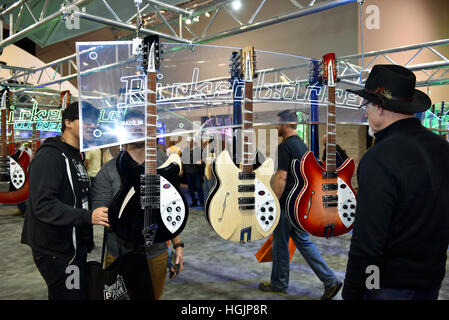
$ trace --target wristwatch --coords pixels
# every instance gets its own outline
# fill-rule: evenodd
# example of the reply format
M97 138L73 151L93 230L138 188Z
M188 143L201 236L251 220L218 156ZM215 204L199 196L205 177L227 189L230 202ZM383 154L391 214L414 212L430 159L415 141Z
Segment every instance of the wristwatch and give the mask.
M178 248L179 247L185 248L184 247L184 243L182 242L181 242L174 244L173 247L174 250Z

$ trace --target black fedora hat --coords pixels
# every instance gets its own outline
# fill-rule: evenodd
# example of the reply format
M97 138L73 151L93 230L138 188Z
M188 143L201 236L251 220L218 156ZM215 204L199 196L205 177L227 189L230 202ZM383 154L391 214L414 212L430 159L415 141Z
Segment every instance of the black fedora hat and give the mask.
M416 81L416 77L413 72L404 67L397 65L375 65L372 69L366 81L364 89L358 90L353 90L347 89L347 91L358 95L375 104L377 104L388 110L401 113L413 113L426 111L431 105L431 101L427 94L421 91L415 89Z

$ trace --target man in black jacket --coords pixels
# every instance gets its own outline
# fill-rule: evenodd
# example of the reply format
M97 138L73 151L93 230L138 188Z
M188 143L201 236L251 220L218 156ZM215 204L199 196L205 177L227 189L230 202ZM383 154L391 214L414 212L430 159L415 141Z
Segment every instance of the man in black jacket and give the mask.
M413 114L427 110L431 104L430 98L424 93L415 89L416 76L406 68L395 65L375 65L372 70L362 90L348 90L363 97L370 128L375 131L375 145L366 152L360 162L357 174L359 187L358 200L346 274L342 295L344 299L419 299L437 299L442 281L445 275L445 269L449 239L449 213L446 200L449 193L449 143L437 135L423 127L420 122Z
M88 209L89 179L81 158L79 148L79 134L78 103L74 102L62 112L62 135L47 139L37 151L29 167L30 182L28 203L24 223L21 242L31 247L34 260L48 287L48 293L49 299L86 299L85 269L88 248L92 241L90 230L93 224L108 226L107 208L103 207L92 211Z

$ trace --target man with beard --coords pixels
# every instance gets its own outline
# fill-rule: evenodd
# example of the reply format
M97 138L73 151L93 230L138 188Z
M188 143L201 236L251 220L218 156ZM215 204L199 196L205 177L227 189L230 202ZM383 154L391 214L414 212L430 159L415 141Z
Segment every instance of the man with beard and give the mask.
M310 240L307 232L293 227L288 219L285 207L287 197L294 185L294 178L290 170L291 164L294 159L300 160L307 151L307 147L298 135L296 130L297 116L295 112L290 110L286 110L277 114L279 124L277 125L278 135L283 139L282 143L278 146L277 155L277 170L272 179L272 188L280 202L281 212L280 220L273 234L272 254L273 260L271 278L271 283L259 283L259 289L267 292L286 293L288 289L289 275L289 238L291 237L294 243L313 271L323 283L324 287L324 292L320 299L324 300L328 300L335 296L342 286L342 282L337 280L336 276L326 263L314 243Z

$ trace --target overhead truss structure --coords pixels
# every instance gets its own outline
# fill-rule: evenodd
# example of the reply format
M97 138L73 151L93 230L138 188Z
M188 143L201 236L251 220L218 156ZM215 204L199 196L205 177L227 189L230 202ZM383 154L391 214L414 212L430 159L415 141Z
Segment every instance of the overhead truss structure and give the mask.
M0 31L0 50L24 37L33 30L53 24L56 20L77 19L88 20L104 25L145 35L156 34L164 39L185 45L200 44L239 34L282 22L352 3L359 2L358 0L310 0L290 0L292 5L290 11L270 18L256 19L267 0L260 0L247 21L241 21L230 8L234 0L196 0L174 5L167 1L149 0L128 0L120 1L121 5L125 2L136 8L136 13L125 19L111 5L116 1L96 0L65 0L59 10L48 12L50 0L20 0L4 8L0 8L0 23L2 28L4 20L8 17L10 34L6 38ZM380 62L404 65L419 74L417 86L422 87L449 84L449 60L439 49L449 47L449 39L442 40L365 53L339 57L338 74L341 81L356 85L363 85L364 79L374 64ZM21 92L71 80L77 77L76 55L72 54L39 67L30 69L12 66L2 67L10 69L11 77L1 80L0 84L8 84L16 92ZM209 32L221 11L227 14L236 26L210 34ZM97 1L109 15L104 17L84 11L83 7ZM192 30L191 25L200 15L207 15L210 19L200 32ZM18 31L17 27L25 14L32 16L32 24ZM406 62L397 62L395 54L409 52L411 58ZM296 79L291 82L306 82L308 79ZM270 70L282 76L282 70ZM42 81L44 73L50 80ZM287 66L282 69L299 66ZM160 31L167 29L169 33ZM49 37L50 30L45 34ZM41 8L37 13L35 8Z

